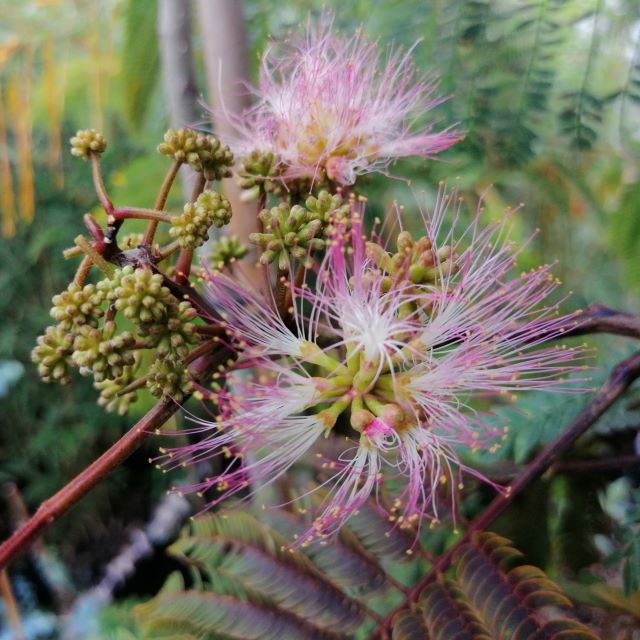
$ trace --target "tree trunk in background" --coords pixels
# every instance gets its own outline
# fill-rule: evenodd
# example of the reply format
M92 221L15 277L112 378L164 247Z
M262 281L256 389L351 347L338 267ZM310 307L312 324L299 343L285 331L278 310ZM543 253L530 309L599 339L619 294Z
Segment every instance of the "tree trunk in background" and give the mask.
M249 77L248 50L245 28L243 4L242 0L198 0L199 14L207 76L209 101L214 109L220 109L223 104L230 113L239 113L249 105L246 88L243 83L247 83ZM224 181L225 193L231 202L234 214L228 230L239 236L246 242L249 233L258 231L257 208L254 203L243 203L240 199L240 189L232 178ZM245 262L245 271L249 274L255 287L262 288L262 276L255 267L256 256L251 252ZM223 142L230 132L225 123L214 121L214 129Z
M167 101L170 123L173 128L192 127L200 120L197 101L199 92L196 84L191 40L192 34L191 3L187 0L159 0L157 26L161 64L162 80ZM187 167L183 166L180 173L185 203L190 198L196 174Z

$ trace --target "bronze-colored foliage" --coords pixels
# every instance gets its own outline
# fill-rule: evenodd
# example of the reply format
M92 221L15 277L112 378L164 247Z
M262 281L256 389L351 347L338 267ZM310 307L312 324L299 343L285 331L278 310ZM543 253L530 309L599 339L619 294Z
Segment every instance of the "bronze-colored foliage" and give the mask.
M442 577L423 591L420 602L429 638L436 640L503 640L546 639L551 640L570 639L594 640L598 638L586 626L569 616L571 603L556 584L542 571L534 566L522 564L522 556L507 539L489 532L473 534L472 541L461 548L454 558L452 579Z
M389 596L394 590L406 601L412 589L394 578L388 559L371 552L362 543L362 531L368 528L369 534L384 538L385 524L375 518L375 509L370 505L360 514L359 533L348 527L333 543L297 548L287 543L287 539L305 526L300 515L279 511L267 512L264 519L239 510L207 516L193 522L169 551L189 566L192 583L186 591L182 577L175 573L158 596L135 610L145 638L170 638L176 631L192 633L195 638L379 638L385 616L390 612ZM413 604L394 616L391 634L392 640L544 640L597 640L597 636L570 615L571 602L541 569L522 563L522 556L505 537L482 531L473 535L454 557L451 571L426 587ZM407 567L424 565L424 556L418 549L404 560Z

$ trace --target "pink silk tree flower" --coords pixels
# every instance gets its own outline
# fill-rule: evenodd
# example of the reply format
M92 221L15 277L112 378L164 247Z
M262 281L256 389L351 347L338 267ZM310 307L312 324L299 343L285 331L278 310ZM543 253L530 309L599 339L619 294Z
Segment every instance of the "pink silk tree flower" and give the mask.
M359 211L354 210L350 228L338 229L311 281L293 291L292 316L285 322L269 303L228 275L212 272L207 283L211 301L226 322L228 343L238 350L238 359L227 375L227 387L217 397L220 414L215 422L202 421L194 430L206 434L200 442L165 452L171 466L223 455L227 461L220 473L194 487L209 499L208 507L247 488L269 485L338 429L343 436L334 440L345 445L335 459L325 460L325 495L321 506L307 510L314 515L307 533L297 541L302 544L334 535L353 513L388 480L393 501L389 515L394 525L418 531L425 521L437 522L443 510L452 512L465 473L495 485L459 460L463 450L494 450L506 435L505 428L496 428L475 397L501 397L512 401L516 392L530 390L583 391L586 349L549 344L579 322L579 313L560 317L557 302L548 302L558 283L547 266L513 275L518 252L509 236L509 214L497 223L482 227L480 207L469 226L457 233L459 214L456 195L441 190L433 214L424 214L423 236L415 241L405 230L398 235L396 252L364 237ZM445 228L445 213L455 216L453 226Z
M258 103L237 118L226 113L220 114L230 121L237 133L235 140L228 140L234 151L241 159L254 151L272 153L279 165L279 177L284 181L303 178L318 182L325 178L342 185L352 185L359 175L384 170L398 158L410 156L431 157L448 148L462 137L460 132L450 129L432 133L432 124L418 125L429 111L442 102L443 98L436 95L437 83L433 77L417 75L410 53L391 49L383 57L376 43L368 41L360 30L349 37L334 36L332 20L325 18L317 28L310 24L305 38L295 37L268 51L263 58L258 88L253 89Z

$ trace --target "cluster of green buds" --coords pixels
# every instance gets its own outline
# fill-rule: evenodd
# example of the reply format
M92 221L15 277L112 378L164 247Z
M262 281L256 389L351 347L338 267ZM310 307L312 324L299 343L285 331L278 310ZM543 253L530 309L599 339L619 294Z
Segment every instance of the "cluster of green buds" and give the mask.
M72 282L65 291L53 297L50 314L58 323L61 328L68 331L84 326L97 327L99 319L103 316L104 312L101 307L104 300L104 292L96 288L95 284L88 284L83 287Z
M305 207L298 205L291 206L284 202L273 208L264 210L258 215L263 227L262 233L252 233L249 238L263 250L259 261L264 264L277 263L279 269L287 270L291 258L304 259L314 250L321 250L325 247L327 239L331 237L337 223L348 225L350 213L350 204L344 204L340 194L332 195L323 190L317 197L311 196L305 201Z
M270 193L280 197L287 193L282 181L278 178L279 172L278 162L275 155L271 152L255 150L244 157L236 171L238 185L243 190L242 197L243 201L250 202L258 199L259 195Z
M212 243L211 250L209 257L210 264L216 269L221 271L225 268L230 268L234 262L243 258L248 254L248 247L234 234L229 236L224 236L218 240Z
M316 196L310 196L306 199L305 204L311 219L319 220L322 224L323 232L326 237L330 237L333 233L333 229L337 226L348 228L350 222L351 212L351 206L348 202L344 202L342 195L338 193L333 195L324 189Z
M414 241L408 231L402 231L398 236L396 244L398 250L394 253L388 253L383 247L373 242L367 242L366 247L367 253L381 271L386 274L382 282L382 290L390 290L394 283L405 279L416 285L436 284L442 274L454 274L458 269L457 260L453 247L446 245L435 251L431 242L426 236ZM410 314L415 310L416 302L407 302L403 313ZM422 306L426 311L430 304L426 301Z
M191 343L195 342L196 332L194 321L197 312L188 301L179 301L163 283L163 275L153 272L150 268L126 266L98 283L81 286L73 283L62 293L54 296L51 314L59 325L47 328L32 353L32 359L37 363L40 375L45 382L70 382L72 368L78 368L82 374L93 376L95 387L101 391L99 403L107 409L124 413L136 395L127 389L135 382L135 363L142 361L142 349L153 349L154 361L146 378L147 388L158 397L171 397L180 402L189 390L191 383L185 360ZM119 312L126 322L134 324L135 330L120 331L115 318Z
M128 319L137 325L139 334L147 348L155 349L156 359L152 364L147 385L154 396L171 396L179 402L190 387L190 381L184 360L188 351L188 343L193 342L196 332L194 321L197 312L188 301L178 301L163 283L163 276L146 268L135 269L128 265L115 273L112 279L102 282L107 290L106 299ZM163 387L158 381L156 371L170 369L172 374L168 385ZM179 376L179 382L175 381L175 376Z
M143 233L130 233L118 238L119 247L123 250L127 250L134 249L140 245L143 241Z
M94 383L95 388L101 392L97 401L98 405L104 408L109 412L115 412L121 415L125 415L128 411L131 404L137 400L137 396L136 392L126 390L135 382L135 365L124 367L122 374L118 379L105 379Z
M38 372L43 382L58 382L62 384L68 384L71 380L71 357L73 353L74 335L58 325L47 327L44 334L38 337L36 346L32 352L32 359L38 366Z
M84 159L88 159L91 153L102 154L106 149L107 143L103 135L94 129L88 129L86 130L79 130L70 140L71 150L71 154Z
M409 231L403 231L397 237L397 252L390 254L379 245L372 242L367 242L367 251L380 270L389 274L389 282L405 278L415 284L428 284L435 283L440 273L454 272L457 268L453 248L447 245L435 251L431 241L425 236L414 242Z
M80 328L75 338L72 359L75 365L79 367L81 373L92 374L96 382L101 382L106 379L116 380L123 375L125 367L134 364L134 355L130 350L135 344L135 339L131 332L126 331L116 335L117 326L115 322L109 320L101 329L85 326Z
M198 196L195 202L186 204L182 214L172 217L171 222L170 235L178 239L181 248L193 249L202 245L208 238L209 231L212 226L219 228L229 223L232 215L231 204L226 197L214 191L207 190Z
M215 136L198 132L190 129L169 129L164 136L164 142L159 145L157 149L160 154L174 157L175 161L189 164L193 170L204 175L207 180L220 180L231 175L231 168L234 163L234 157L228 145L223 144Z
M324 248L325 242L321 235L322 224L319 220L311 219L304 207L297 205L291 206L284 201L277 206L260 212L259 219L262 224L263 232L250 234L250 240L263 249L260 259L260 263L267 264L276 262L280 270L287 270L291 258L304 259L311 250Z
M183 399L185 395L191 391L192 384L184 363L180 358L168 356L162 359L158 359L153 362L149 369L147 387L152 395L159 397L170 397L179 402Z

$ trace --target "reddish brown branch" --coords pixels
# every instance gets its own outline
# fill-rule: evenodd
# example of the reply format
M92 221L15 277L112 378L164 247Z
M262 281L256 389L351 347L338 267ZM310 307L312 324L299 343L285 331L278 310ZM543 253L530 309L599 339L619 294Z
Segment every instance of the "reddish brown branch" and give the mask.
M135 451L146 436L162 426L180 407L171 400L158 403L116 443L53 496L41 504L35 514L28 520L8 539L0 545L0 569L5 567L15 556L24 551L37 539L39 535L82 498L109 473Z
M103 253L104 249L104 234L98 223L92 215L87 213L83 217L84 223L94 240L93 245L96 250L100 253Z
M619 363L613 370L608 379L583 410L568 426L559 437L545 448L523 471L508 488L506 495L498 495L476 520L472 522L465 532L464 536L437 559L430 572L423 577L410 591L407 600L388 615L378 633L377 637L387 637L392 626L394 617L398 612L417 601L423 589L448 568L456 552L467 542L475 531L484 530L499 517L515 498L546 471L558 458L564 454L579 437L603 415L640 375L640 351L629 358ZM617 315L629 315L613 312Z
M636 315L615 310L600 304L593 304L586 308L577 318L577 325L568 329L564 336L573 336L597 333L606 333L620 335L629 337L640 338L640 315Z
M601 471L615 471L620 472L626 467L640 464L640 455L633 454L625 455L602 459L584 460L574 460L560 461L552 467L555 474L586 474Z
M123 207L114 209L109 219L110 225L117 220L136 219L153 220L151 221L170 223L172 219L170 215L157 210L134 207Z
M158 403L109 449L53 496L40 505L35 514L30 518L8 539L0 545L0 570L19 554L28 549L38 536L82 498L109 473L137 449L146 436L153 434L181 407L170 399ZM228 353L223 348L214 354L202 358L194 364L194 373L198 376L206 376L219 361L228 357Z

